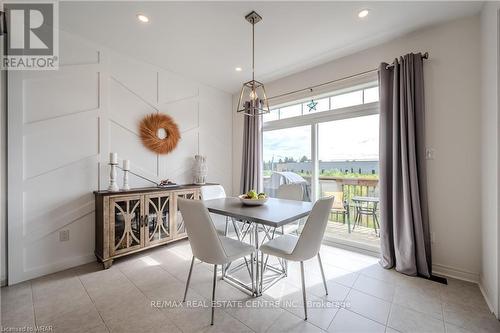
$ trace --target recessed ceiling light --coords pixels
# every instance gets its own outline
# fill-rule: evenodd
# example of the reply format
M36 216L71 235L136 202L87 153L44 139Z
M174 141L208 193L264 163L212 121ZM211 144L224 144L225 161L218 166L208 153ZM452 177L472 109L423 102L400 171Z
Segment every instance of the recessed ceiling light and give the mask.
M149 22L149 18L143 14L138 14L137 17L138 20L144 23L148 23Z
M235 67L235 71L240 72L242 71L242 68L240 67Z
M369 11L368 9L364 9L362 10L358 13L358 17L361 18L365 18L367 15L368 17Z

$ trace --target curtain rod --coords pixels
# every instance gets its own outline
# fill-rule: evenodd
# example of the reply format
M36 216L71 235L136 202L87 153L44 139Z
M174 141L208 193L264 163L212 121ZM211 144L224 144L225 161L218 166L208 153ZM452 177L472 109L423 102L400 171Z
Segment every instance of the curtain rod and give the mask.
M270 100L287 96L295 94L301 92L308 91L313 92L314 89L335 83L337 82L346 80L378 71L378 68L374 68L376 69L373 69L362 72L348 76L333 80L322 83L306 88L296 90L285 93L278 95L273 96L268 98L268 100ZM422 55L422 59L427 59L429 58L429 54L430 53L426 52ZM387 69L394 67L394 63L390 63L386 68Z

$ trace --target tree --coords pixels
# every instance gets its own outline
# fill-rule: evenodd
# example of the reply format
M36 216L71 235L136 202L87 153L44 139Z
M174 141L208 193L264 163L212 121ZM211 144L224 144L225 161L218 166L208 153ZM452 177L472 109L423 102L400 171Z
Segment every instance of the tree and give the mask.
M308 161L308 158L304 155L300 160L300 162L302 162L303 163Z

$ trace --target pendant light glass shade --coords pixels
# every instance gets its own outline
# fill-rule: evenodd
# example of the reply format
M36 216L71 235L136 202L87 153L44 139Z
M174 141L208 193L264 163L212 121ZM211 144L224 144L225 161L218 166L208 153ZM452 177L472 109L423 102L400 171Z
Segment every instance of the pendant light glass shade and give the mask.
M250 116L256 116L264 114L269 113L269 107L266 93L265 88L263 83L253 80L251 80L243 84L239 98L238 107L238 111Z
M252 80L243 84L242 87L238 102L237 111L249 116L259 116L270 112L269 106L264 84L255 80L254 68L255 50L254 44L255 38L254 30L255 24L259 22L262 18L261 16L254 11L253 11L244 18L252 24Z

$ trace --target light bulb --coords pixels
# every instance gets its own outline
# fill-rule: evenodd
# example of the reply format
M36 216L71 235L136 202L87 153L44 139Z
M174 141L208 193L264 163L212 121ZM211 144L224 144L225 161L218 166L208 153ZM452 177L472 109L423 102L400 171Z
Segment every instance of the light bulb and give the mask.
M258 95L256 91L254 90L252 90L249 95L249 96L251 100L255 100L258 99Z

